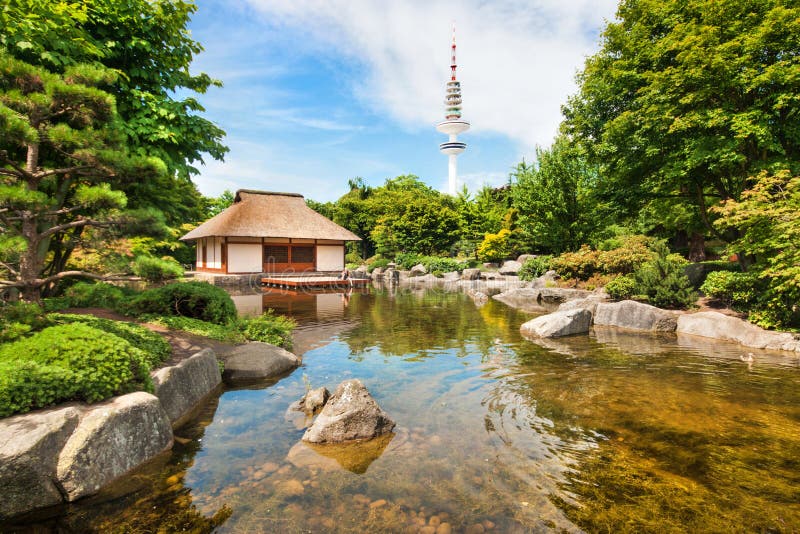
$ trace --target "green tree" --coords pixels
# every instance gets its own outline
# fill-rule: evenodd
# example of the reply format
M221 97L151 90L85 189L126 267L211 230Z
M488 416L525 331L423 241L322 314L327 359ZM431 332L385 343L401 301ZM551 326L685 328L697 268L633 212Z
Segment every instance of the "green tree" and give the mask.
M112 83L115 74L107 69L84 65L69 66L61 76L15 59L0 50L0 156L0 257L5 277L0 284L21 289L26 300L37 300L43 286L69 276L98 276L78 271L59 271L43 277L44 272L58 259L51 251L51 243L73 237L87 227L104 227L125 222L127 216L119 211L127 205L126 195L112 186L133 178L148 179L166 171L159 159L130 156L122 142L113 97L98 89L98 85Z
M752 256L755 262L752 268L766 284L767 290L759 299L760 310L751 317L762 326L800 326L800 252L800 176L794 176L786 170L774 174L763 172L759 174L753 187L743 193L740 201L730 200L714 210L721 216L716 223L722 230L732 227L739 229L740 237L729 247L734 251Z
M234 195L231 191L227 189L217 197L208 197L204 200L206 205L205 212L205 216L209 218L213 217L232 205L234 201Z
M528 165L524 161L518 165L513 175L517 181L513 190L513 203L520 213L518 224L523 233L523 239L536 250L557 253L576 250L581 244L586 243L595 230L597 213L603 207L596 203L593 194L597 178L597 167L590 164L583 149L564 136L558 136L549 149L536 148L537 165Z
M642 205L655 204L650 213L663 213L658 204L660 199L676 199L688 205L705 229L727 240L736 238L738 229L731 227L724 234L713 227L708 205L727 199L738 200L751 183L750 178L762 170L798 169L800 138L800 55L797 37L800 33L800 8L796 3L779 0L622 0L615 20L603 31L602 50L587 60L584 71L579 75L580 91L565 108L566 131L586 146L591 159L600 165L600 191L604 200L619 209L620 217L636 217Z

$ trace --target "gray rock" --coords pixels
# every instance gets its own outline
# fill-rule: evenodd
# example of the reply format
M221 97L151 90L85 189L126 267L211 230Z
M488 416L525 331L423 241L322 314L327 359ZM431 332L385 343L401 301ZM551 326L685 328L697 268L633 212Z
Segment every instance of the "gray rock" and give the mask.
M155 393L168 415L171 423L175 423L194 409L200 401L216 389L221 382L221 377L216 357L212 349L205 349L174 366L166 367L158 370L152 375L155 388Z
M520 329L523 335L544 338L559 337L587 333L591 324L592 314L589 310L583 309L576 309L572 310L558 311L537 317L523 324Z
M674 332L677 325L677 314L650 305L629 300L619 302L603 303L597 305L594 317L594 324L601 326L610 326L635 330L662 332Z
M300 401L299 408L306 413L314 413L321 409L327 402L330 396L329 391L324 387L319 387L321 388L314 389L307 392Z
M374 280L378 280L382 279L383 274L384 270L382 267L376 267L371 273L371 278Z
M463 280L476 280L480 279L481 273L480 269L474 268L467 268L462 271L461 278Z
M428 273L426 267L422 264L421 263L414 266L410 269L410 276L414 277L416 276L420 276Z
M64 502L55 482L55 475L59 452L78 424L80 413L75 407L69 406L60 408L46 410L0 419L0 485L2 489L2 498L0 498L0 519L5 519L24 513Z
M69 502L95 493L106 484L170 448L173 442L172 428L168 417L157 397L146 392L136 392L90 406L59 454L56 472L57 478Z
M686 314L682 314L678 318L676 331L680 334L687 334L735 342L748 347L757 348L800 352L800 336L791 333L767 331L738 318L711 311Z
M517 275L522 265L519 261L510 260L504 262L502 266L499 268L498 272L503 275Z
M587 309L594 315L599 304L607 300L607 295L603 294L593 294L583 298L568 300L559 305L557 309L559 311L563 311L575 309Z
M454 272L449 272L443 273L443 274L442 278L446 281L450 282L460 280L461 276L457 271L452 271Z
M357 440L370 439L382 434L390 432L395 426L395 422L380 408L361 381L357 379L341 382L312 425L303 435L302 440L314 443L333 443Z
M407 281L413 284L432 284L439 283L443 281L443 279L439 278L432 274L424 274L426 275L416 276L407 280Z
M546 272L541 276L532 281L532 287L551 287L555 286L556 282L561 277L554 271L551 270Z
M355 270L356 273L364 273L364 274L368 272L368 266L363 264L358 267Z
M532 259L536 257L536 255L532 254L523 254L518 257L516 261L521 264L524 264L527 260Z
M276 377L286 373L298 367L301 362L300 358L284 349L270 344L259 342L252 342L235 347L224 359L223 381L232 382L243 380L255 380Z
M559 304L569 300L589 297L592 293L592 292L585 290L566 288L550 288L546 287L541 289L539 299L540 303L551 304Z

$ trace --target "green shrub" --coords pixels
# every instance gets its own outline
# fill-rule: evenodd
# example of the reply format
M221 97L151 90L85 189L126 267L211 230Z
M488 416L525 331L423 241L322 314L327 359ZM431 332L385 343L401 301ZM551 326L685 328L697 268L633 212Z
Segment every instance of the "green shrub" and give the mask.
M542 255L527 259L521 267L518 273L520 280L527 281L532 280L541 276L550 269L550 263L553 257L549 255Z
M654 256L653 251L649 248L653 243L653 239L642 235L632 235L615 238L620 241L620 246L606 250L599 250L597 260L597 270L604 274L628 274L632 273L646 262L652 260Z
M274 314L272 310L268 310L260 316L242 319L240 324L242 333L247 340L264 342L290 349L292 344L292 331L296 327L296 323L293 319L283 316Z
M182 282L170 284L160 288L146 290L133 299L129 308L132 313L139 315L146 314L179 316L193 318L222 325L232 322L236 319L237 314L233 301L225 290L204 282Z
M71 286L65 291L65 295L69 300L70 306L75 307L99 307L117 310L134 292L126 288L126 289L106 283L79 282Z
M179 278L184 276L184 270L177 261L172 258L167 257L163 258L159 258L143 255L135 258L132 268L134 274L147 281L155 282Z
M390 262L390 260L386 258L380 258L375 260L368 264L368 272L372 272L375 268L383 268L387 267Z
M237 323L228 323L224 325L217 324L190 317L176 316L165 315L165 316L147 314L140 317L143 321L154 324L166 327L172 330L180 330L193 334L224 342L239 343L246 340L244 336L239 329Z
M79 323L49 327L27 338L0 346L0 416L6 416L74 398L95 402L114 395L142 389L152 391L152 383L149 376L149 367L145 353L118 336Z
M425 256L415 253L398 253L394 260L397 265L399 269L407 270L420 263Z
M684 273L684 262L679 262L671 256L665 243L658 242L652 247L657 257L643 265L634 273L636 284L636 292L647 297L649 303L655 306L663 308L685 308L693 305L697 298L688 278Z
M498 233L494 234L490 233L486 233L483 240L477 248L476 253L479 260L486 262L498 262L504 260L511 252L509 241L511 234L510 230L506 229L501 229Z
M582 245L578 251L564 253L559 256L552 259L550 265L562 278L568 279L575 278L573 279L586 280L599 270L599 253L591 248L587 245Z
M458 260L454 258L444 257L424 256L421 261L428 271L432 273L461 272L466 267L466 263Z
M10 342L18 339L33 331L39 330L50 324L39 304L18 302L19 303L0 303L0 343Z
M755 302L758 296L758 277L752 273L724 271L709 272L700 289L705 295L720 300L726 305L746 312Z
M168 359L172 353L171 345L160 335L140 325L128 322L111 320L88 315L52 313L47 318L56 324L68 324L81 323L105 332L113 334L127 341L132 345L145 353L150 367L156 367Z
M636 286L636 281L632 275L621 275L606 283L605 290L612 299L619 300L629 299L637 295Z

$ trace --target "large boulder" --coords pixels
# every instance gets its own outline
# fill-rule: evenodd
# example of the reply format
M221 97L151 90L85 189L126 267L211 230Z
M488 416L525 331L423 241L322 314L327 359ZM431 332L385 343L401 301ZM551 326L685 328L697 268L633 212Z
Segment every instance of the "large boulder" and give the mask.
M498 272L503 275L517 275L522 265L519 261L509 260L504 262L502 266L499 268Z
M0 485L2 489L2 498L0 498L0 520L34 510L63 503L63 498L55 483L55 476L58 459L58 454L78 424L80 413L75 407L70 406L46 410L0 419Z
M523 254L519 256L518 257L516 261L521 264L524 264L527 260L536 258L537 256L533 254Z
M236 347L224 357L224 369L222 377L227 382L233 382L245 380L256 380L276 377L285 374L299 366L301 362L300 358L282 348L270 344L259 342L252 342Z
M555 271L549 270L539 277L535 279L531 282L531 287L542 288L547 287L551 287L555 286L560 277Z
M69 502L96 493L106 484L170 448L173 443L172 428L169 419L158 398L146 392L136 392L90 406L59 454L56 470L57 480Z
M583 309L576 309L572 310L558 311L537 317L523 324L520 329L523 335L535 337L550 338L567 336L577 334L583 334L588 332L592 321L592 314L589 310Z
M477 268L467 268L462 271L461 276L461 280L479 280L481 276L481 271Z
M194 409L198 403L217 388L221 382L221 376L215 353L210 349L205 349L174 366L166 367L154 372L152 376L155 387L155 393L168 415L171 422L175 423Z
M592 295L592 291L568 288L559 288L545 287L540 289L539 300L540 304L559 304L574 299L580 299Z
M563 311L575 309L585 309L590 311L594 315L599 304L607 300L607 295L603 293L593 294L583 298L568 300L559 305L557 309L559 311Z
M410 269L410 276L413 277L424 275L428 272L426 268L422 263L415 265Z
M515 288L492 296L492 298L514 308L530 311L540 311L543 309L539 301L541 289L529 288Z
M676 330L679 334L688 334L729 341L733 341L748 347L766 349L792 351L800 351L800 335L768 331L760 328L743 320L716 312L711 311L679 315Z
M314 443L336 443L357 440L370 439L389 432L395 427L395 423L377 404L361 381L357 379L352 379L341 383L326 404L312 425L303 435L302 440Z
M635 330L662 332L674 332L677 325L677 313L660 309L650 305L629 300L619 302L603 303L597 305L594 317L594 324L601 326L610 326Z

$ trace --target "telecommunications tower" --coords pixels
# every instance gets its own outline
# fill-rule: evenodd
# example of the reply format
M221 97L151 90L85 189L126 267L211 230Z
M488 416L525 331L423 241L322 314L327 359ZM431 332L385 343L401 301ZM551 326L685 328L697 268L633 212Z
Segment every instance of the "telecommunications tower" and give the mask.
M456 77L456 52L455 29L454 24L451 49L452 53L451 60L451 77L446 85L445 108L445 120L435 126L439 132L449 135L449 141L440 144L440 151L449 157L449 184L448 191L451 196L456 196L457 172L456 156L465 150L466 144L457 140L457 135L466 131L470 128L470 123L461 118L461 106L462 100L460 83Z

